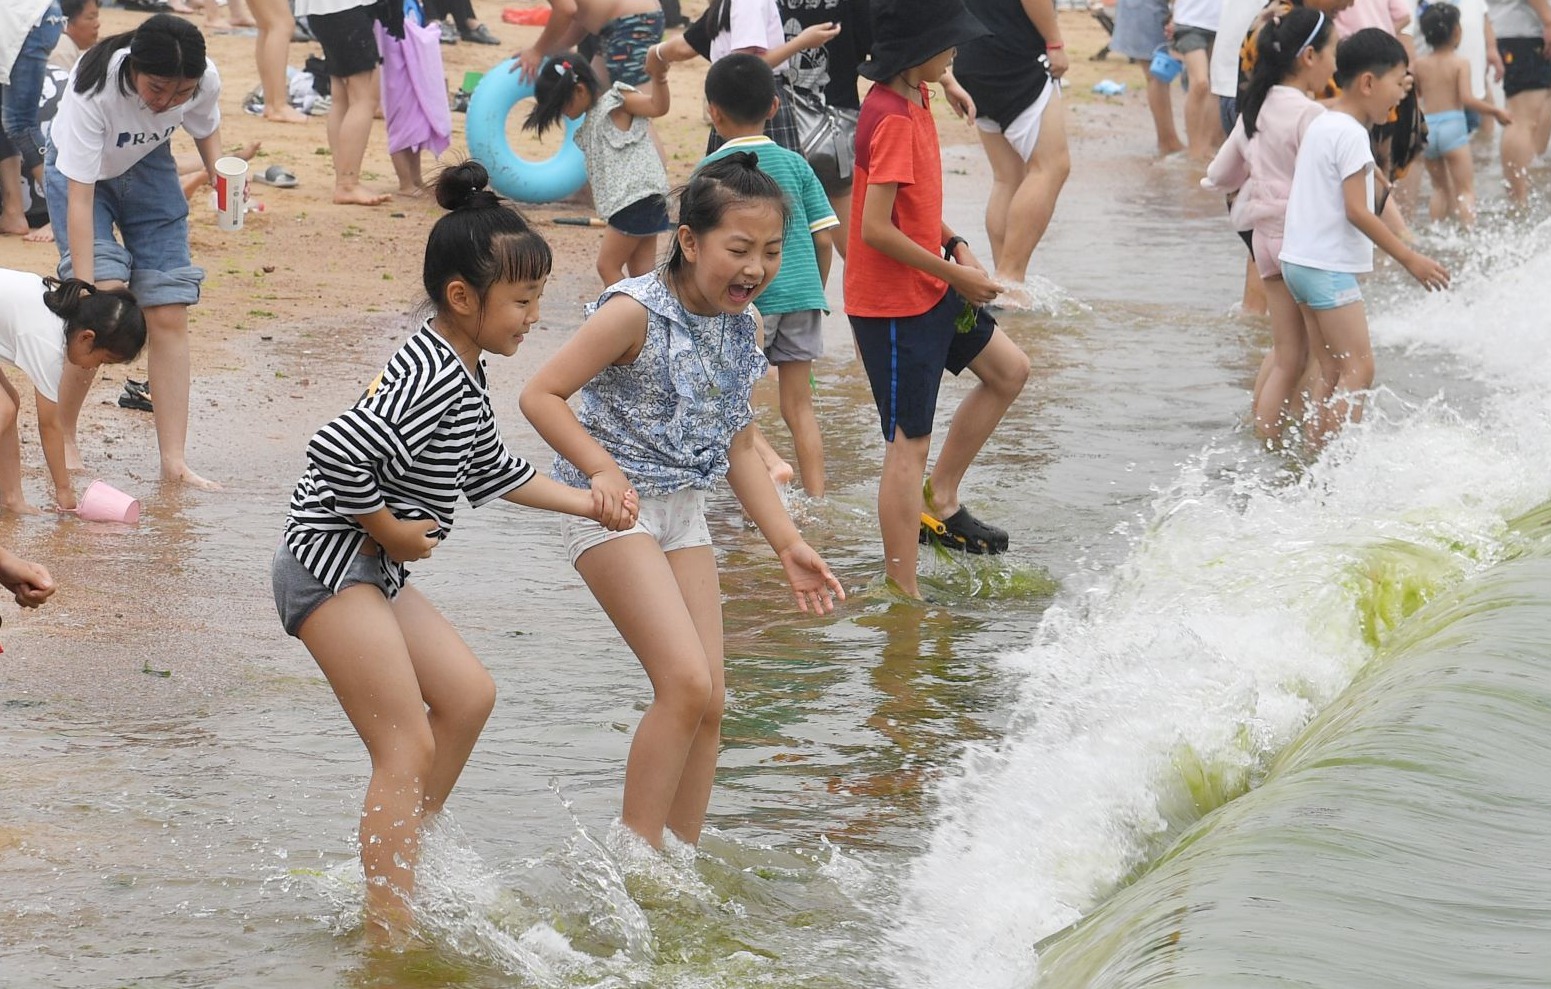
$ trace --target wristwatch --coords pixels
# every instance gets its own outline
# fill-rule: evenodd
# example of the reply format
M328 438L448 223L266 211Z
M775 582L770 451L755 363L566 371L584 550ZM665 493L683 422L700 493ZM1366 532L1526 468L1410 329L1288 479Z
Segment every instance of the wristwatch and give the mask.
M952 260L957 247L962 244L968 244L967 239L961 236L955 235L949 239L943 248L945 259Z

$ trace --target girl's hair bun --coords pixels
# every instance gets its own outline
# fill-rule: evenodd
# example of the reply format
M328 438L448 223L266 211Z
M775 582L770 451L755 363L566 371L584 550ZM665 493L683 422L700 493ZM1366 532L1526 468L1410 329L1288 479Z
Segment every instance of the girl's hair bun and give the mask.
M489 177L487 170L479 161L471 159L444 169L436 182L435 193L438 204L450 211L472 208L488 208L500 205L500 198L488 189Z

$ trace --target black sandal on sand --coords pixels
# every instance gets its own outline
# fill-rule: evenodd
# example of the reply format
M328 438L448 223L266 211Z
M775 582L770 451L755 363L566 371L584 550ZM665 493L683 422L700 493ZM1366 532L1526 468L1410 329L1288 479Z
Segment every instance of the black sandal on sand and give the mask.
M1007 551L1009 544L1009 537L1006 531L978 520L970 514L967 508L961 507L956 513L940 521L925 511L921 516L920 543L926 544L934 541L948 549L979 555L994 555Z
M121 407L141 411L150 412L154 411L147 383L126 379L124 393L119 396L117 404Z

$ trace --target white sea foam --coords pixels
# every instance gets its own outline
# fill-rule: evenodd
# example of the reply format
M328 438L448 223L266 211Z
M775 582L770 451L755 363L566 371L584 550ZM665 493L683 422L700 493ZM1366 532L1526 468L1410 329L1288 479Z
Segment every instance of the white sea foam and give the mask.
M1358 601L1373 588L1422 572L1441 582L1465 577L1509 552L1504 521L1542 502L1551 490L1551 342L1543 287L1551 278L1542 230L1507 245L1480 237L1453 293L1429 297L1382 288L1378 296L1406 300L1372 321L1382 383L1387 351L1445 359L1485 385L1486 397L1377 392L1365 423L1349 430L1306 469L1284 468L1242 438L1205 451L1157 496L1125 563L1086 587L1072 588L1049 610L1031 647L1003 659L1024 677L1005 739L971 747L937 790L939 806L929 847L905 875L893 938L900 986L1026 988L1036 980L1035 942L1083 916L1199 812L1191 804L1213 785L1230 790L1253 777L1373 653Z

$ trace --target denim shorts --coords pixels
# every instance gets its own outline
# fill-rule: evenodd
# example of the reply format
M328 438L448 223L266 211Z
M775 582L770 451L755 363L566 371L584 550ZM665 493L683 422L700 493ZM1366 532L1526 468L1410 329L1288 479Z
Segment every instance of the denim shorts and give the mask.
M569 558L573 567L585 552L599 545L624 536L643 533L654 538L664 553L682 549L711 545L711 538L705 516L705 495L703 491L687 488L665 495L640 498L637 523L628 530L613 531L590 519L571 516L566 517L566 537Z
M1312 310L1320 311L1336 309L1362 301L1362 293L1354 274L1313 268L1284 261L1281 266L1285 284L1296 302Z
M649 237L668 231L671 227L664 196L654 194L622 208L607 218L608 226L624 234L634 237Z
M1194 51L1204 51L1209 52L1213 46L1215 37L1215 31L1193 26L1176 26L1172 44L1172 48L1178 55L1184 55Z
M272 558L272 588L278 613L287 634L295 637L309 616L338 592L332 590L305 568L282 539ZM353 585L366 583L377 587L388 599L394 596L379 556L359 554L351 563L340 586L340 592Z
M65 20L57 1L49 4L41 19L32 27L22 41L10 73L9 83L3 87L3 100L0 104L0 124L22 156L24 168L31 170L43 162L44 137L39 122L40 99L48 69L47 60L60 36Z
M164 142L122 175L94 183L94 276L96 281L126 281L142 307L177 304L192 305L199 301L204 269L192 266L188 246L188 206L169 144ZM45 191L59 257L58 276L65 279L73 276L67 219L68 179L54 166L58 151L50 145L45 162ZM123 242L115 239L115 227Z

